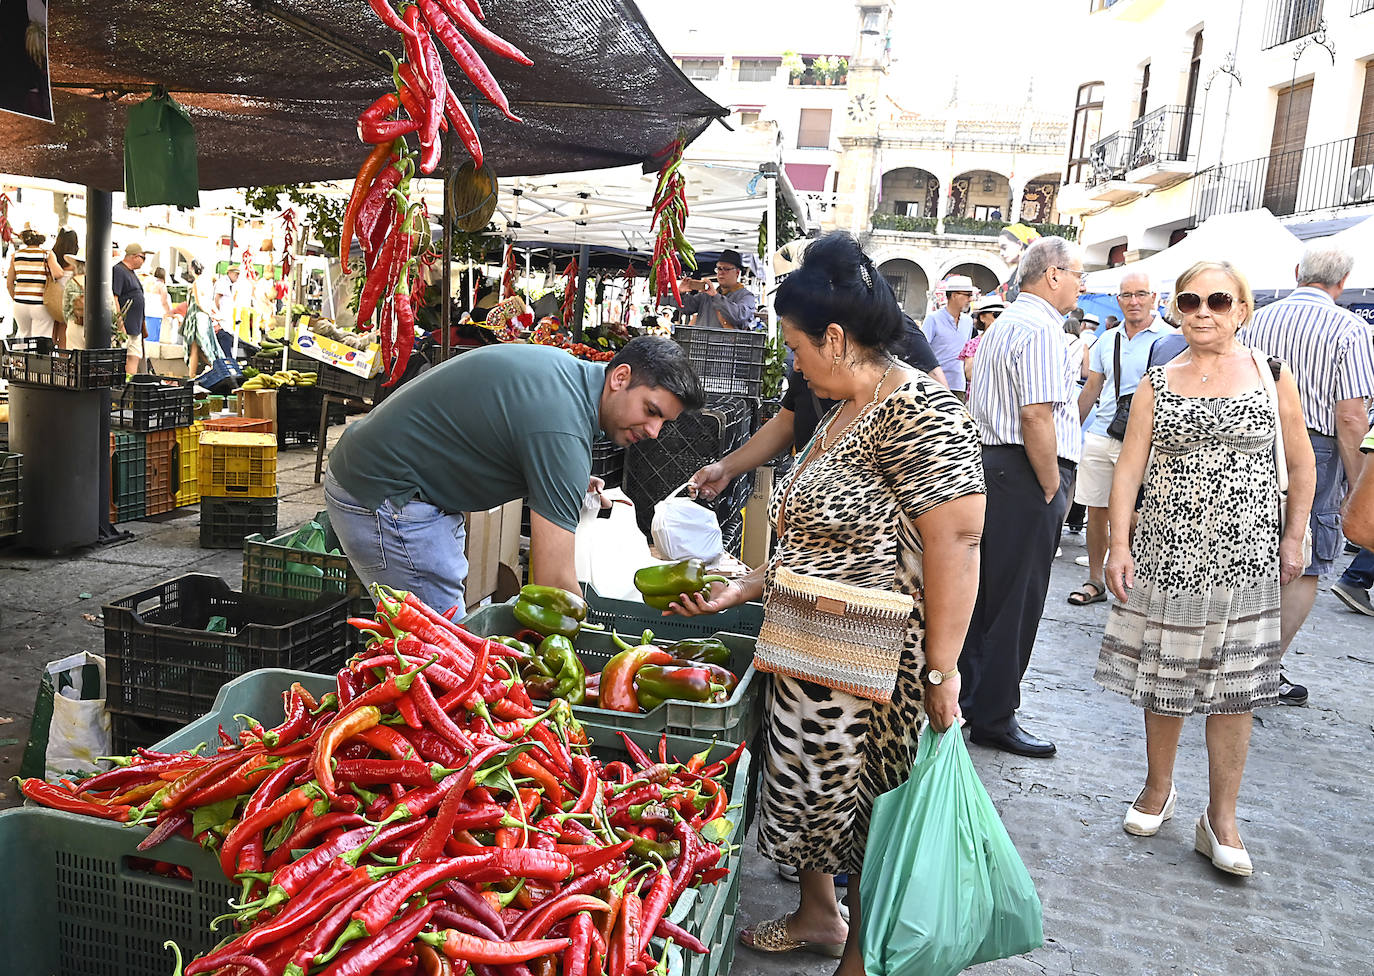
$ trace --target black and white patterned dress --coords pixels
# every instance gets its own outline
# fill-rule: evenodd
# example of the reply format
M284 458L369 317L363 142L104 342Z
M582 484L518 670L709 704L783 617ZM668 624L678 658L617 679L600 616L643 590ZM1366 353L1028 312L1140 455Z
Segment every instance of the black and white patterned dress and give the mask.
M944 387L923 375L907 382L843 433L828 451L779 484L771 508L775 523L780 500L787 496L784 531L769 569L768 587L776 566L857 586L893 588L916 596L898 681L890 704L879 704L811 682L773 674L766 702L763 735L763 785L760 806L759 850L768 859L830 874L861 870L873 798L900 785L909 775L924 717L920 671L924 664L924 611L920 542L910 522L942 503L985 491L977 430L963 405Z
M1169 390L1164 366L1156 366L1146 374L1154 390L1153 459L1144 479L1145 493L1133 547L1137 578L1126 605L1113 604L1094 679L1103 687L1130 697L1133 703L1160 715L1239 714L1277 702L1280 650L1279 516L1274 445L1277 416L1264 388L1225 398L1180 396Z

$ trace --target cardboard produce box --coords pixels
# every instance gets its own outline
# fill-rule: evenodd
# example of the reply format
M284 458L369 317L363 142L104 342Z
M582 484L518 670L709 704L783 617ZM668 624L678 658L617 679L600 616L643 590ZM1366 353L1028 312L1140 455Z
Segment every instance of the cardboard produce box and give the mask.
M466 549L469 569L464 595L465 604L471 609L483 600L497 594L502 566L518 575L519 536L523 500L518 499L486 511L465 513Z

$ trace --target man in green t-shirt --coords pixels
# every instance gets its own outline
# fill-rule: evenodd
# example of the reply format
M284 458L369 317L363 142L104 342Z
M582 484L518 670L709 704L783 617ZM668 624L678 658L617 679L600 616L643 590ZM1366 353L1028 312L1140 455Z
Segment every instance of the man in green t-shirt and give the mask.
M657 437L663 423L705 403L701 384L679 345L664 337L640 337L629 342L609 364L582 362L560 349L534 345L499 345L467 353L415 378L346 431L331 454L324 490L331 523L356 573L367 586L377 581L413 593L440 612L454 605L464 613L463 584L467 574L463 512L487 510L517 498L527 498L531 511L531 581L577 591L573 541L584 495L604 486L590 476L592 444L603 433L619 446Z

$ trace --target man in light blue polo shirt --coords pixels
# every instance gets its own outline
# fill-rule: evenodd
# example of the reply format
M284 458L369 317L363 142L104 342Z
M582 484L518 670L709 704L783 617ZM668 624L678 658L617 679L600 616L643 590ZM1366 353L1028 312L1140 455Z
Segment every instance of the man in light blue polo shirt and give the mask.
M1148 367L1151 350L1157 340L1176 331L1156 316L1157 296L1146 274L1132 271L1122 277L1117 298L1125 316L1122 324L1105 332L1091 349L1089 375L1077 399L1080 421L1085 421L1094 404L1098 405L1093 423L1085 430L1083 452L1077 475L1075 501L1087 508L1086 538L1090 578L1067 596L1070 605L1081 606L1105 601L1104 564L1108 546L1108 506L1115 466L1122 448L1122 440L1109 435L1109 429L1116 414L1118 401L1132 396Z
M966 385L959 354L972 336L973 322L967 311L972 300L974 287L971 278L966 275L951 275L945 281L946 307L929 314L921 325L951 390L963 400L965 396Z

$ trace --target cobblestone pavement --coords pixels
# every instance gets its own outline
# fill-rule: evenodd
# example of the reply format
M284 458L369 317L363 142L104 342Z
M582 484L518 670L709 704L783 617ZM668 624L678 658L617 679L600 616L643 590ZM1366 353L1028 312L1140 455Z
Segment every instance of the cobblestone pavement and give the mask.
M1257 869L1248 881L1222 875L1192 849L1193 824L1206 803L1206 767L1201 718L1186 725L1177 767L1178 813L1153 839L1132 838L1121 831L1120 820L1144 780L1142 715L1123 698L1103 692L1090 680L1108 607L1073 608L1064 597L1086 575L1072 560L1083 551L1069 536L1055 568L1047 610L1025 687L1022 721L1029 730L1055 740L1060 750L1052 760L1027 760L971 745L974 763L1038 886L1043 903L1046 945L1027 956L976 967L973 976L1158 976L1374 974L1374 845L1371 841L1371 737L1374 715L1374 620L1348 612L1324 590L1287 663L1290 676L1311 688L1311 705L1270 708L1258 713L1240 806L1242 832ZM103 646L98 614L102 602L187 571L210 572L234 582L241 572L240 552L199 550L193 509L170 521L134 523L135 541L59 560L0 554L0 719L0 739L26 740L38 669L45 662L79 649ZM757 922L795 908L796 887L778 879L771 864L758 857L751 837L746 844L739 925ZM321 490L313 484L313 452L282 453L280 526L295 526L323 507ZM740 946L732 970L738 976L831 973L834 962L811 956L764 957ZM0 747L0 777L15 775L23 745ZM16 803L13 785L0 782L0 807Z

